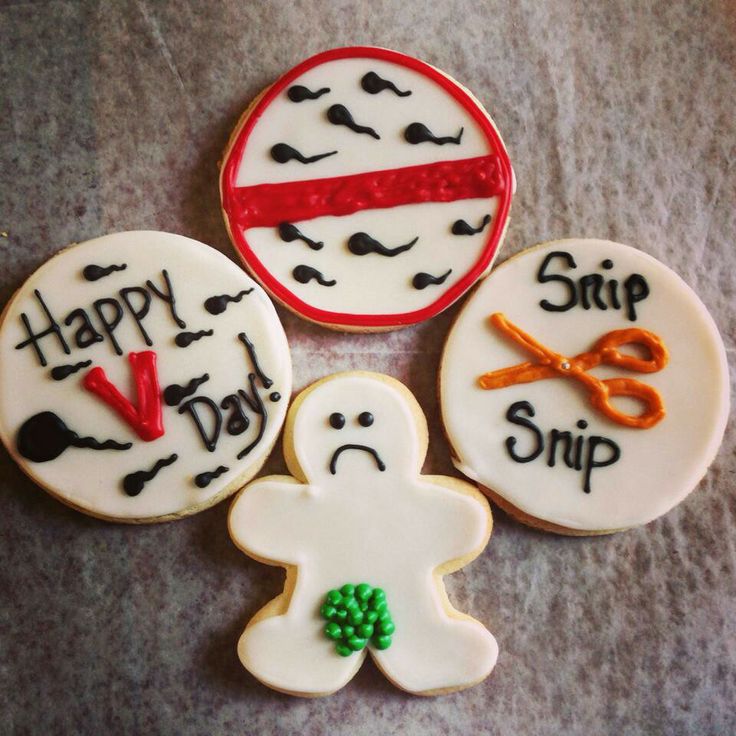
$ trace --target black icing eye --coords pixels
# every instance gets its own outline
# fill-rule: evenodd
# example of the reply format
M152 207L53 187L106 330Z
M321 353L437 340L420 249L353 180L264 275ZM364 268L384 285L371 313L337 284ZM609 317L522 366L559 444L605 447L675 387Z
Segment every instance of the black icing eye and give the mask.
M373 415L369 412L362 412L358 417L358 421L360 425L364 427L368 427L372 425L374 421Z
M343 428L345 424L345 419L344 415L338 412L333 412L329 418L329 422L331 427L338 430Z

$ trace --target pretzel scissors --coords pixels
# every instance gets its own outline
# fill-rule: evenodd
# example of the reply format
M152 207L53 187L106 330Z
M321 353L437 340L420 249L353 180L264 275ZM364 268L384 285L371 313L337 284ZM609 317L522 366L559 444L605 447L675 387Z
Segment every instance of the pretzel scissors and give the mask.
M658 335L640 328L630 328L608 332L597 341L591 350L572 357L567 357L551 350L510 322L503 313L493 313L489 319L496 329L532 354L536 360L483 374L478 380L482 389L498 389L521 383L528 383L549 378L567 377L581 382L589 390L589 402L598 411L617 423L634 428L647 429L658 423L666 414L662 397L655 388L633 378L617 378L602 380L587 373L590 369L603 364L643 373L657 372L666 366L669 358L668 351ZM619 396L628 396L640 401L646 406L642 414L632 415L619 411L609 400ZM640 345L646 349L650 357L646 359L623 353L616 349L625 345Z

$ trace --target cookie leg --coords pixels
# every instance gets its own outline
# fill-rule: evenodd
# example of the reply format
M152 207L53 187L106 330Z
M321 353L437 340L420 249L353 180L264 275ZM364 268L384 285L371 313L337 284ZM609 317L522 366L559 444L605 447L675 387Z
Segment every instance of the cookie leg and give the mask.
M334 645L322 633L324 623L316 617L299 618L285 614L264 619L247 627L238 643L238 653L242 663L255 677L267 685L281 691L308 696L326 695L334 692L346 685L359 669L366 652L357 653L343 658L335 652Z
M434 599L425 593L410 600L402 601L394 618L396 629L390 648L382 651L372 649L371 653L379 667L389 679L399 687L410 692L431 694L461 689L476 684L485 678L494 667L498 654L498 648L495 638L481 623L468 617L452 616Z

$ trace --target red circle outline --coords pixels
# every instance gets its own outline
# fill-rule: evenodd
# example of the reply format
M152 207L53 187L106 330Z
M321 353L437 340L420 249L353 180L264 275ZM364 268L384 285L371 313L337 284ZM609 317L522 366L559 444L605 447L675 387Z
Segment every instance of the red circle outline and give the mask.
M488 268L494 257L507 220L513 191L513 173L508 155L499 135L487 114L468 92L437 69L422 61L398 52L378 47L355 46L332 49L310 57L288 71L266 90L249 115L228 151L221 175L221 197L229 231L240 256L269 292L294 311L313 321L324 324L373 327L396 327L409 325L431 318L448 307L468 290ZM489 139L494 154L498 156L504 188L492 227L480 257L469 271L435 301L419 310L394 314L349 314L316 308L303 301L273 276L252 250L239 226L232 219L225 206L226 198L235 188L235 178L250 134L266 108L291 82L307 71L323 63L339 59L363 57L381 59L407 67L433 80L454 98L472 117Z

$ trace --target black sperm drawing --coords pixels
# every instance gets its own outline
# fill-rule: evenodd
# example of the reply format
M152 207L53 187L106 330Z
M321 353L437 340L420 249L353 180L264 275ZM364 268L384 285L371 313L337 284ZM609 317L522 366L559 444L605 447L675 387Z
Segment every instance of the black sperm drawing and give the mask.
M277 143L271 149L270 153L272 158L278 163L283 164L295 160L303 164L308 164L313 163L330 156L337 154L337 150L325 153L309 156L305 156L297 150L285 143Z
M112 440L100 441L92 437L80 437L76 432L69 428L59 416L49 410L34 415L25 421L21 426L17 434L16 445L19 455L33 462L45 462L53 460L59 456L69 447L73 447L97 450L129 450L132 446L132 442L122 443Z
M435 136L427 126L418 122L416 122L409 125L406 129L404 135L406 141L412 144L419 144L425 142L430 142L439 145L452 144L459 145L464 131L462 127L456 136Z

